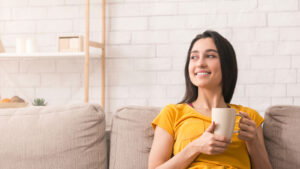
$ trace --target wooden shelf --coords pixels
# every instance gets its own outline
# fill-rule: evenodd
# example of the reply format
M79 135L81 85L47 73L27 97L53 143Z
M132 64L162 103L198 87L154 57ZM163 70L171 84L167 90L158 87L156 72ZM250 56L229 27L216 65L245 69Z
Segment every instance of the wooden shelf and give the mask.
M54 58L73 58L80 57L84 58L85 56L85 52L76 52L68 53L56 52L58 53L52 52L54 53L0 53L0 58ZM102 56L95 54L91 54L90 57L93 58L99 58Z

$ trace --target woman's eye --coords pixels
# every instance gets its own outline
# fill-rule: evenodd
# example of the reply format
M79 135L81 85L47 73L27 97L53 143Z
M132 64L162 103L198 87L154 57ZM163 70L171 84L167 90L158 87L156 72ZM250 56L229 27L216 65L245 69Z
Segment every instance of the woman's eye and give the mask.
M213 55L207 55L208 58L215 58L217 56Z
M192 61L194 59L196 59L196 56L191 56Z

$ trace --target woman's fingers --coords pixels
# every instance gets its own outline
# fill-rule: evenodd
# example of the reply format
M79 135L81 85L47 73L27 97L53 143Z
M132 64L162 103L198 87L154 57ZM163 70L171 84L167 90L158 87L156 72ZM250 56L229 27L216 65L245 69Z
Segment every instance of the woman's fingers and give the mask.
M231 142L231 138L223 137L225 136L214 135L214 139L217 141L225 142L230 143Z
M200 146L201 152L205 154L219 154L225 151L230 143L231 143L231 139L229 139L223 136L214 135L214 134L209 132L212 130L208 130L209 131L205 131L203 135L197 139L195 140L195 144ZM214 127L212 125L212 127L211 129Z
M252 139L254 134L241 130L240 129L239 136L238 137L243 140L246 140L247 141Z
M226 149L226 146L225 148L221 147L214 147L212 151L212 154L219 154L223 153Z
M226 148L230 143L226 142L215 141L213 144L214 147Z
M240 112L240 115L241 113L243 117L240 120L239 124L239 128L240 128L238 137L243 140L248 141L250 141L254 139L257 133L256 123L250 118L248 114L244 112Z
M243 130L241 127L241 131L240 129L238 137L241 139L247 141L251 141L254 137L255 139L256 133L256 129L254 128L248 128L247 130Z
M206 130L206 132L213 133L214 131L215 126L215 122L213 120L211 124Z
M255 126L251 125L252 126L249 125L240 123L239 126L240 130L245 131L254 132L255 128Z
M241 111L239 112L244 118L248 119L251 119L249 115L247 113Z

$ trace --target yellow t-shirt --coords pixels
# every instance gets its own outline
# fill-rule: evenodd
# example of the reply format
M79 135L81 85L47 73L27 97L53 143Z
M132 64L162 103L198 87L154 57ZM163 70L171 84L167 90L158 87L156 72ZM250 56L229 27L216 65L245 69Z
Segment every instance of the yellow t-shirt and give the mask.
M173 151L173 155L177 154L186 146L191 142L203 134L203 133L208 127L211 123L211 117L205 116L201 114L194 109L190 105L183 103L185 104L173 104L167 105L153 121L152 124L154 130L156 126L159 126L172 135L174 139ZM219 169L229 168L250 169L251 167L250 160L245 142L238 138L238 133L232 135L232 143L228 146L226 151L221 154L216 155L212 155L200 154L191 164L188 168L191 169L202 169L221 168ZM229 104L230 107L236 109L236 114L240 111L248 113L251 119L255 121L258 128L264 120L255 110L239 105ZM239 129L238 124L240 118L239 115L236 119L234 131Z

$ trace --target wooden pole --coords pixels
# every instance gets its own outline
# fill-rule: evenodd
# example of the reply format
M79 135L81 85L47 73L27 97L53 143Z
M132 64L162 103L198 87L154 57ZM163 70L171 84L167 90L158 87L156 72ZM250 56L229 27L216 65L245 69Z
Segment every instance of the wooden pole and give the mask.
M0 53L6 52L5 51L3 45L0 39Z
M89 100L89 17L90 19L89 13L90 15L89 11L89 7L90 5L89 0L86 0L86 17L85 30L86 28L85 33L86 33L85 38L85 100L83 101L88 102Z
M102 52L102 106L105 111L105 53L106 49L105 47L106 41L105 43L106 26L106 1L104 0L102 0L102 41L103 45Z

